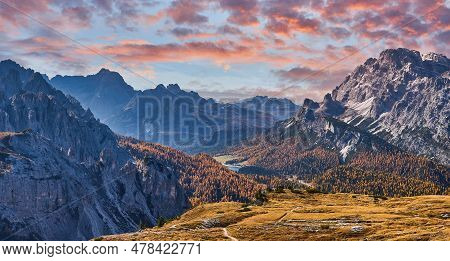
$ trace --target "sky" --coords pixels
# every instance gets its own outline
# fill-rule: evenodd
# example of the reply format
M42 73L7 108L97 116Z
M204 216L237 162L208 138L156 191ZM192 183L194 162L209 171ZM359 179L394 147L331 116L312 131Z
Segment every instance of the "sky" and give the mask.
M422 53L435 52L449 56L450 42L450 0L414 0L410 1L356 0L179 0L155 1L131 0L82 0L74 1L52 0L0 0L0 60L10 59L49 76L59 75L83 75L96 74L102 67L119 72L132 87L140 90L153 88L158 84L178 83L183 89L198 91L204 97L225 101L259 95L290 98L300 103L307 97L320 101L324 95L342 82L345 76L370 57L377 57L383 49L401 47L418 50Z

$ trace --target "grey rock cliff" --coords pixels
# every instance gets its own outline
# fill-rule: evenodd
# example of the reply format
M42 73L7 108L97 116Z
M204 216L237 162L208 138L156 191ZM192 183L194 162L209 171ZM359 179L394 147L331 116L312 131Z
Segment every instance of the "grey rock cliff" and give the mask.
M120 145L117 137L107 126L100 123L89 110L85 111L74 98L67 97L60 91L56 90L38 73L31 73L18 65L13 66L10 61L0 63L0 235L0 239L70 240L89 239L100 235L136 231L140 224L155 225L158 217L172 217L178 215L190 206L185 194L178 182L178 174L156 161L144 161Z

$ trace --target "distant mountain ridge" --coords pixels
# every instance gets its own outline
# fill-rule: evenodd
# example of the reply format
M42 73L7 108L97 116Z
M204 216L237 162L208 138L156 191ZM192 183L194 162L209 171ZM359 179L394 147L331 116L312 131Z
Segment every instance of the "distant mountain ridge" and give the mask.
M51 84L57 88L81 101L83 106L92 110L93 114L119 134L133 137L152 142L156 142L192 153L217 150L230 145L235 144L264 130L273 126L276 121L291 117L297 111L298 106L288 99L282 99L259 96L234 103L220 103L212 99L205 99L195 92L182 90L178 84L170 84L166 86L160 84L153 89L135 90L124 82L123 78L117 73L102 69L98 74L85 76L56 76L50 80ZM152 113L156 113L148 126L143 126L148 112L144 107L150 105ZM186 109L181 108L185 105Z
M260 111L273 115L274 119L277 121L284 120L289 118L297 112L300 107L296 104L290 100L285 98L276 98L265 96L257 96L249 98L233 103L237 106L253 110Z
M63 76L57 75L50 80L50 83L58 89L74 97L79 100L84 108L88 108L95 113L95 116L103 120L108 119L115 111L119 110L128 103L128 102L135 94L134 89L126 83L120 74L102 68L97 74L85 76Z

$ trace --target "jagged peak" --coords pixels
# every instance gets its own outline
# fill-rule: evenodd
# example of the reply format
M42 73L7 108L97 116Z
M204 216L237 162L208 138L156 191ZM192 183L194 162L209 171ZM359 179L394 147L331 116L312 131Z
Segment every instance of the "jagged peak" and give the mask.
M0 62L0 71L4 72L2 73L7 73L12 70L15 70L19 72L24 71L35 72L30 69L26 69L16 62L10 59L8 59Z
M370 57L372 58L368 58L365 62L364 64L365 66L374 64L377 60L376 58Z
M33 92L42 92L46 94L56 94L56 89L55 89L48 83L43 75L37 72L34 72L29 81L27 81L25 86L24 87L25 90Z
M181 91L181 89L179 85L177 84L169 84L167 87L168 90L173 91Z
M378 60L382 63L386 62L389 63L397 65L395 66L400 66L400 67L408 63L416 64L420 64L422 62L422 58L420 52L415 50L411 50L404 48L400 48L396 49L387 49L381 52Z
M398 56L407 56L420 57L420 52L418 51L405 48L397 48L395 49L386 49L380 53L380 59L381 57Z
M111 73L113 71L109 71L111 70L105 68L101 68L99 72L97 74L107 73Z
M318 112L323 113L330 116L336 116L342 114L344 111L344 106L339 102L335 100L334 99L330 93L327 93L324 97L323 101L318 110Z
M0 63L1 64L5 64L19 66L21 67L18 63L13 60L9 59L5 59L7 60L2 60Z
M307 98L305 98L303 104L304 107L309 107L307 108L315 109L319 108L319 103L316 102L311 99Z
M166 90L166 87L162 84L158 84L155 88L155 90L161 90L159 91Z
M386 49L380 53L379 60L387 59L390 60L398 61L411 62L415 62L419 63L423 61L431 61L439 63L448 64L448 59L445 55L432 52L426 53L427 54L422 54L418 51L405 48L398 48L396 49ZM366 62L365 65L377 60L373 58L369 58Z
M448 64L449 60L448 59L445 55L432 52L426 54L422 54L422 56L421 57L423 61L432 61L444 64Z
M115 78L121 81L124 81L123 77L120 74L120 73L113 71L110 70L105 68L101 68L100 71L94 76L106 77L110 77Z

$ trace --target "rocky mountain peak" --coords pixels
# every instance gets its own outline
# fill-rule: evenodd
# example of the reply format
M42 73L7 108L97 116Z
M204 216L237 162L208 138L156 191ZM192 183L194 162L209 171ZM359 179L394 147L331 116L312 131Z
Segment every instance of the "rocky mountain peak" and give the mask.
M19 72L20 80L23 82L27 80L31 77L34 72L33 70L24 68L13 60L8 59L0 62L0 75L6 76L10 71L15 71Z
M344 111L344 106L339 102L334 99L330 93L329 93L324 96L323 102L320 105L318 111L330 116L336 116L341 115Z
M308 98L305 98L304 103L303 101L303 106L306 107L313 109L315 109L319 108L320 104Z
M450 116L450 107L448 101L450 86L450 61L445 55L432 53L422 55L417 51L400 48L386 50L381 53L378 59L370 58L364 64L357 67L333 92L332 99L327 95L324 99L324 105L330 100L332 104L342 106L342 113L336 116L343 121L383 137L398 146L410 152L427 155L447 164L450 164L450 148L448 126L448 120Z
M442 54L439 54L431 52L430 53L424 54L422 56L422 60L425 61L432 61L438 63L442 63L440 64L447 65L448 67L449 60L446 56Z
M382 63L386 63L391 65L395 65L397 67L401 67L408 63L417 64L421 64L422 60L420 52L414 50L410 50L405 48L399 48L397 49L388 49L383 51L380 55L378 60Z
M13 68L22 67L19 64L14 61L10 59L5 59L7 60L0 61L0 66L4 68L4 67L8 67Z
M167 87L168 90L174 92L180 92L181 90L180 86L177 84L169 84Z
M104 120L112 116L112 112L121 109L135 94L133 88L126 83L120 74L103 68L97 74L84 76L56 76L49 81L53 86L67 94L68 94L79 100L84 108L90 108L95 115L102 120Z
M110 81L115 81L115 84L113 85L118 85L119 82L120 86L126 86L126 84L122 76L117 72L108 70L109 69L102 68L98 73L93 76L97 77Z
M111 70L105 68L101 68L99 72L98 71L97 75L102 74L108 74L112 72L113 71L109 71Z

